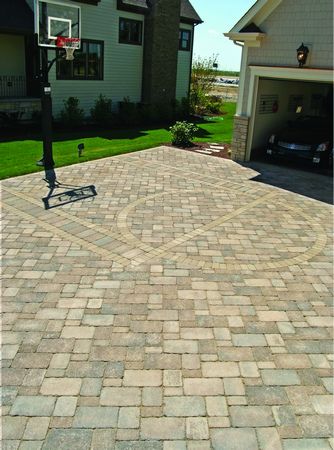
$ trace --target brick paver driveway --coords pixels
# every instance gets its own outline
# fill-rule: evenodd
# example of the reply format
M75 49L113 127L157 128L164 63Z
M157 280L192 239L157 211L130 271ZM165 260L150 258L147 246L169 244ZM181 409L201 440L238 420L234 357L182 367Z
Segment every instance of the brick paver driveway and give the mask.
M83 450L90 449L173 449L272 450L329 449L332 424L331 337L332 264L331 253L332 209L328 204L252 180L256 172L233 162L164 147L152 150L73 166L57 170L58 181L62 183L54 192L59 193L73 186L96 185L96 197L45 210L41 199L48 191L39 174L7 180L2 185L4 271L3 290L3 449ZM309 175L308 179L321 190L327 178Z

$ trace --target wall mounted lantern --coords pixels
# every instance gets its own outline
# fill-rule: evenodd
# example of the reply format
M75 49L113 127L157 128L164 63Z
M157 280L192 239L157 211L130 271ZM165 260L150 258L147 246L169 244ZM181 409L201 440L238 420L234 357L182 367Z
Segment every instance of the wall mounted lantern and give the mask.
M309 51L308 47L306 46L302 43L298 49L296 50L297 52L297 60L299 64L299 67L303 67L306 62Z

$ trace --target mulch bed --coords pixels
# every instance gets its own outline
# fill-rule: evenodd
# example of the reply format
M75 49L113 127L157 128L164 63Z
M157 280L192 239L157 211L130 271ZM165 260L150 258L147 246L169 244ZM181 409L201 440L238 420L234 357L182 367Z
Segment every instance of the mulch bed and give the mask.
M181 149L189 152L193 152L197 153L196 150L202 150L209 149L211 144L212 145L216 145L212 143L207 143L199 142L192 145L194 146L188 147L180 147L174 146L170 144L166 144L172 147ZM219 152L212 152L211 154L207 154L206 156L210 156L227 159L231 159L231 155L228 152L230 148L230 144L221 143L217 143L218 146L224 146L224 150L220 150ZM200 154L206 155L203 153L199 153Z

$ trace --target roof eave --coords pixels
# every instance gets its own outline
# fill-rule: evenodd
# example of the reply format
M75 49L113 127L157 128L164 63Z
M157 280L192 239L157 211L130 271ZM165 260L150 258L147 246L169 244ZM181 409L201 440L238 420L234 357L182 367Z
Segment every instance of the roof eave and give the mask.
M259 27L264 21L278 6L283 0L258 0L234 26L230 31L230 33L237 33L248 25L253 22Z
M266 33L255 33L251 32L247 33L243 32L231 32L227 33L224 33L224 36L227 37L234 42L244 42L244 44L250 47L260 47L262 42L266 35Z

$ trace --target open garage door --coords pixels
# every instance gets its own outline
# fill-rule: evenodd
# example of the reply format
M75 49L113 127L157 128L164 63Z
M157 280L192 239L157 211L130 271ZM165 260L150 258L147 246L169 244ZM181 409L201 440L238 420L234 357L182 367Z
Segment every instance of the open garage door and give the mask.
M298 119L297 125L302 118L308 116L316 118L311 122L315 134L323 128L325 123L332 122L333 108L333 89L331 83L280 79L276 79L260 77L258 83L257 95L256 99L254 115L254 123L251 144L251 150L250 157L252 160L257 159L263 159L267 154L269 136L277 135L281 130L287 130L282 133L289 133L287 129L289 122L294 128L294 122ZM307 145L301 145L294 150L299 153L296 158L296 164L303 160L302 151L307 148ZM283 139L285 147L289 145L288 139ZM294 144L299 144L291 142L292 149ZM293 154L291 154L292 159L294 160ZM295 140L291 136L291 141ZM288 154L290 149L286 149Z

